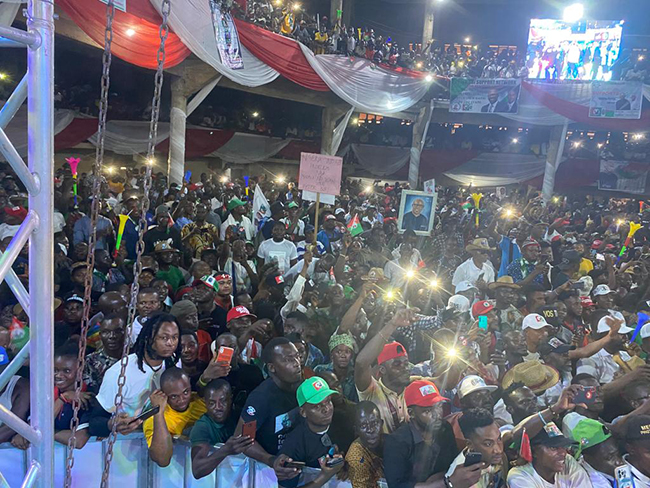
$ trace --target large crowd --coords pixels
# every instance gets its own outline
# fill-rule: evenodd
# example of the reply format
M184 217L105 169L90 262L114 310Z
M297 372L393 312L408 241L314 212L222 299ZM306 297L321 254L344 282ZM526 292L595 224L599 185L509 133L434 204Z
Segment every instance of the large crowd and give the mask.
M75 439L78 450L92 437L144 432L151 460L163 467L170 463L175 437L190 439L192 473L197 479L212 473L228 455L243 454L273 468L281 486L323 486L336 476L357 487L374 487L383 478L389 487L524 488L650 487L650 318L650 207L631 199L555 196L546 206L531 188L511 188L506 195L486 192L477 205L468 188L440 188L432 231L398 233L400 199L408 184L363 185L360 181L346 180L334 205L320 207L302 198L295 181L279 183L263 176L225 182L204 174L170 186L162 172L154 175L147 229L139 229L144 171L130 170L102 181L94 269L87 269L92 177L80 175L76 199L69 167L56 171L54 221L55 267L54 386L55 441L66 444L72 435L73 399L78 395L81 406ZM0 371L29 339L30 320L4 283L0 289ZM5 169L0 175L0 249L4 252L26 214L26 197L13 174ZM25 366L0 392L0 404L22 419L29 419L29 367ZM88 272L92 303L81 389L75 390L86 278ZM134 321L126 323L140 232L144 243ZM0 441L25 450L30 443L6 425L0 425ZM124 343L130 352L120 410L115 409ZM26 285L30 277L25 247L12 268ZM321 470L313 482L300 481L304 466ZM119 214L129 216L117 248ZM251 208L254 195L264 196L268 204ZM630 224L642 226L626 244Z

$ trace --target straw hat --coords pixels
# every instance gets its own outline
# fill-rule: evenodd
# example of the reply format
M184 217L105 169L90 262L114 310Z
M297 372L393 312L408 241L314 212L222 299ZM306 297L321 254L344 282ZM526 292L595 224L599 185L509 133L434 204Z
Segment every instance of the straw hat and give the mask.
M515 289L519 289L520 285L516 284L511 276L505 275L497 279L497 281L489 284L488 287L489 290L495 290L498 288L505 287Z
M558 371L547 365L536 360L521 363L516 365L508 371L506 373L503 378L502 385L503 389L505 390L515 383L520 383L529 388L536 394L541 394L549 388L558 383L560 376Z
M489 246L489 241L485 238L477 238L479 239L474 239L471 243L466 246L466 251L474 251L476 250L491 251L494 249Z

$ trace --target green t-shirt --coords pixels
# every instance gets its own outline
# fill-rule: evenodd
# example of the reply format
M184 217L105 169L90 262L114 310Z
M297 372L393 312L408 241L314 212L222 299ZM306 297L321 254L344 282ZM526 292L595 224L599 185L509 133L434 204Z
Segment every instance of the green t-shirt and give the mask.
M205 443L213 446L220 443L224 443L234 434L235 426L231 419L222 424L216 422L209 417L207 413L206 413L196 422L190 433L190 439L192 446Z
M174 292L181 286L183 285L185 281L183 275L177 266L170 266L170 269L167 271L159 270L156 276L156 278L165 280L173 289Z

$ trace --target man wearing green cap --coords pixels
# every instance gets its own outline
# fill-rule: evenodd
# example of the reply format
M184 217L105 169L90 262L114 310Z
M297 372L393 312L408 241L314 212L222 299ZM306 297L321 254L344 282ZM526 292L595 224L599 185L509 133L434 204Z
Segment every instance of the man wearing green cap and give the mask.
M624 464L618 444L606 427L601 422L583 416L575 412L570 412L563 420L563 432L567 438L571 439L579 446L575 456L588 474L594 488L609 488L616 486L614 477L616 468Z
M295 487L299 486L316 487L323 486L337 473L341 470L344 464L338 451L337 444L338 439L329 436L335 434L331 427L334 411L334 407L330 397L338 392L329 387L326 381L318 376L314 376L302 382L296 392L300 414L303 419L288 435L274 464L283 465L289 461L303 462L307 467L320 468L321 472L314 481L306 484L299 485L300 476L278 482L281 487ZM326 463L337 463L329 468Z
M300 214L299 205L295 202L291 200L286 207L288 216L279 220L287 226L286 234L290 236L295 244L305 238L305 222L299 218Z
M246 203L235 197L228 202L227 207L229 213L228 217L222 224L220 232L220 237L223 242L225 240L226 232L229 227L233 227L234 233L243 233L247 241L252 241L255 235L255 229L250 219L245 215L246 211Z

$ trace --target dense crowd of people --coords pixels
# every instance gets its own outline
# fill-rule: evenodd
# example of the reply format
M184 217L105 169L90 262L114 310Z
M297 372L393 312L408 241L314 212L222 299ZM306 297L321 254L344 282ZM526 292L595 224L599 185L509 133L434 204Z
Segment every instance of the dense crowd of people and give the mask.
M555 196L546 206L533 188L511 188L507 195L486 192L477 207L467 188L440 188L432 232L397 231L402 224L398 211L405 184L366 187L356 180L345 181L334 205L319 208L302 198L295 181L279 184L262 176L223 183L207 175L170 186L162 172L154 175L147 229L139 229L144 171L130 170L102 181L94 270L87 269L92 177L80 175L76 199L69 167L56 171L55 252L54 405L56 442L67 443L70 438L86 275L91 272L91 309L75 446L81 449L91 437L106 438L114 426L119 434L144 432L151 460L163 467L170 464L175 437L191 441L191 470L197 480L213 472L230 455L243 454L274 469L280 486L324 486L336 476L356 487L374 487L382 479L389 487L522 488L650 487L650 367L645 363L650 347L650 208L633 199ZM29 339L30 320L5 283L0 288L0 372ZM27 212L26 197L12 172L0 173L0 249L4 252ZM29 418L29 377L27 365L0 392L0 404L23 420ZM6 425L0 425L0 441L25 450L30 443ZM129 351L121 410L114 408L125 342ZM30 279L25 247L12 267L23 283ZM133 279L139 284L134 323L126 323ZM145 244L141 273L135 278L133 264L140 232ZM321 470L313 481L301 481L304 466ZM119 214L128 216L118 249L116 245ZM642 226L626 244L631 222ZM255 194L268 204L252 206Z

